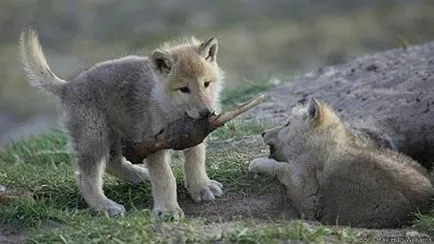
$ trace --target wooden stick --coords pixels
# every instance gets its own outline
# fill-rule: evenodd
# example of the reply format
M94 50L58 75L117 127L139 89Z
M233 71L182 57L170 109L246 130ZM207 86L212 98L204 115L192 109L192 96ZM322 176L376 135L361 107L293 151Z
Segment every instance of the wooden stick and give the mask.
M222 114L218 116L214 119L211 119L210 123L217 127L217 128L222 126L227 122L246 112L250 109L256 106L261 102L264 97L264 95L262 95L258 97L245 103L240 105L233 110L230 111Z

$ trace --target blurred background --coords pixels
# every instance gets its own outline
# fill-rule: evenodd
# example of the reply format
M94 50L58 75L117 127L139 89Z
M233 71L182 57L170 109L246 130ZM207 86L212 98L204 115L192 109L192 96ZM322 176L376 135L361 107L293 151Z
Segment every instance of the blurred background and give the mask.
M399 48L434 40L434 0L428 0L254 0L223 0L215 1L193 0L130 0L126 1L114 0L1 0L0 5L0 146L6 142L53 128L58 123L53 97L42 94L29 86L22 72L17 52L17 42L19 33L26 24L36 26L49 63L56 74L66 79L91 66L97 62L130 54L146 55L162 42L181 36L192 35L203 38L213 35L219 38L219 64L227 72L226 93L248 87L264 86L290 80L292 76L328 65L340 63L358 56L392 48Z

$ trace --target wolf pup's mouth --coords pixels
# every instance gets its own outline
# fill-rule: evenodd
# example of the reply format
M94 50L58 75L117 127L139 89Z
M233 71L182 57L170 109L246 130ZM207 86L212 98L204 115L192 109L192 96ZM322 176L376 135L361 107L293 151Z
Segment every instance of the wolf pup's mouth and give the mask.
M270 153L268 157L268 158L273 159L280 162L284 162L285 160L284 154L283 156L276 147L275 145L269 145L269 149Z
M274 158L272 157L276 155L274 155L276 151L276 149L274 145L269 145L269 158Z

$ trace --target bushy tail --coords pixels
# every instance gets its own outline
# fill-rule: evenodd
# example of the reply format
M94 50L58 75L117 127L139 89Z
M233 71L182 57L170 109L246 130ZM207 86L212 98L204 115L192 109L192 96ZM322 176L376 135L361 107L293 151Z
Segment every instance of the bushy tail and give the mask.
M20 38L19 47L21 55L22 62L24 70L32 85L39 87L56 95L60 93L61 87L67 82L58 77L53 73L48 65L40 44L37 34L34 30L30 28L26 28L21 34Z

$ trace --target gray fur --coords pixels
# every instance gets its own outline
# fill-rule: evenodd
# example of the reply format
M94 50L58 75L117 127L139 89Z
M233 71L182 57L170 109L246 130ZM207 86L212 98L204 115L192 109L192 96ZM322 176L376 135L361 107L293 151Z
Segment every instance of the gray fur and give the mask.
M412 159L393 150L383 148L384 142L363 138L358 134L354 134L344 124L331 108L320 102L313 100L306 106L298 106L294 108L287 124L267 132L263 135L264 141L273 149L270 158L260 158L253 160L249 167L250 172L260 172L275 175L288 191L288 195L295 207L305 218L318 220L326 224L339 224L362 227L370 227L379 228L394 227L407 223L412 219L412 215L418 211L424 212L430 208L431 200L434 195L434 189L425 169Z
M122 179L137 183L150 178L153 187L154 207L154 216L166 218L166 214L172 215L177 219L184 215L176 200L176 182L169 165L170 159L168 151L161 151L149 156L146 161L148 169L130 163L121 156L120 139L124 137L131 141L139 141L146 137L154 136L170 122L186 114L197 115L204 107L214 111L218 104L218 94L221 90L220 86L219 69L215 61L216 53L210 53L213 57L213 62L202 59L197 51L200 44L195 38L189 43L184 43L162 51L156 51L150 60L146 57L129 56L100 63L78 75L68 82L57 77L48 66L36 34L33 30L27 29L21 34L20 47L24 68L32 84L52 93L59 98L62 109L62 121L68 135L70 146L75 156L78 186L87 203L93 208L113 215L122 214L126 211L123 206L107 198L102 191L102 176L105 171ZM200 144L186 160L186 181L193 199L200 201L211 200L221 195L221 186L208 178L205 169L205 146ZM183 94L169 86L174 85L191 86L192 91L201 95ZM175 73L183 71L182 67L187 67L199 75L186 77ZM203 88L203 79L214 81L211 87ZM216 47L217 43L215 38L211 46L205 46L206 51ZM161 56L155 55L160 52L168 59L161 63ZM205 197L200 197L201 192L210 193ZM176 67L187 62L193 65ZM186 82L179 85L179 81ZM183 58L188 60L183 63ZM217 193L213 193L217 187Z

